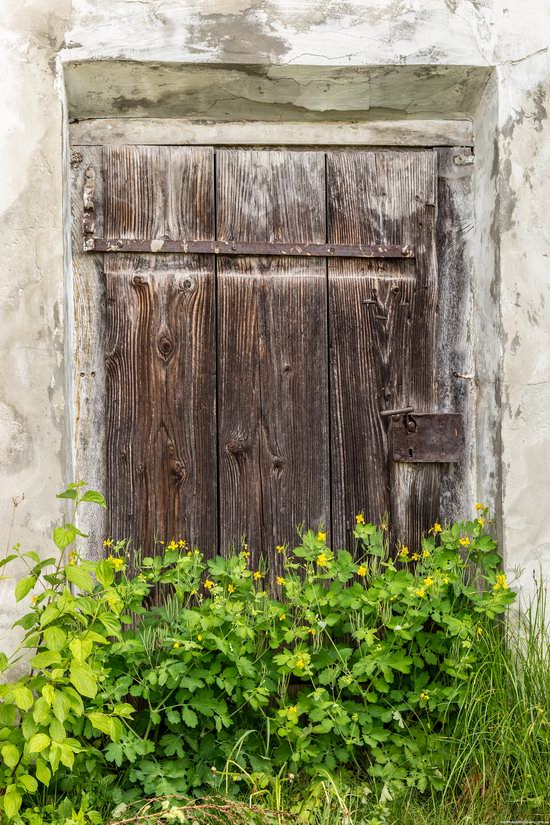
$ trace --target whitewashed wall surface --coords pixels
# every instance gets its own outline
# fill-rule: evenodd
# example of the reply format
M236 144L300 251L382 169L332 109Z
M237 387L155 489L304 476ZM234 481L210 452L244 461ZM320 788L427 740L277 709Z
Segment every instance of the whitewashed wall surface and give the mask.
M144 118L208 121L213 134L219 121L262 120L264 136L279 123L285 135L292 124L314 132L321 123L337 129L370 127L370 135L384 134L384 126L420 136L422 123L431 122L432 134L473 134L475 148L474 219L470 222L472 267L471 316L472 363L467 365L477 396L474 494L486 500L496 512L508 568L522 567L521 586L526 594L540 566L550 574L550 121L550 4L543 0L192 0L0 0L1 151L0 156L0 538L2 549L17 540L29 548L49 553L48 537L61 509L54 495L74 473L74 435L82 413L74 387L74 330L67 206L69 120L85 140L94 118L105 119L104 134L124 133L123 119L140 118L135 129L147 129ZM10 581L0 581L0 635L5 637L17 610Z

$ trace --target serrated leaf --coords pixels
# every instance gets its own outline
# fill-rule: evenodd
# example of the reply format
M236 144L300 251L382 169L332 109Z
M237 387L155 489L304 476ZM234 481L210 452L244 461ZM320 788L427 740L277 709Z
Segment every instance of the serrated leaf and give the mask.
M39 753L46 749L50 744L50 737L43 733L36 733L31 739L28 746L30 753Z
M59 627L53 626L45 629L43 635L45 647L52 651L60 651L66 643L67 637L66 633Z
M15 597L17 602L21 601L33 588L35 586L37 579L36 577L31 575L23 578L18 581L15 588Z
M97 691L97 680L91 668L85 662L72 662L70 669L70 680L80 695L90 698L95 698Z
M70 565L65 566L64 571L66 577L68 581L76 586L80 590L87 592L93 591L94 584L92 576L79 565Z
M106 508L107 506L104 496L100 492L93 490L87 490L83 495L80 500L84 502L96 503L102 507Z
M183 707L181 710L181 716L182 720L188 727L195 728L198 722L198 718L195 712L191 708L187 707Z

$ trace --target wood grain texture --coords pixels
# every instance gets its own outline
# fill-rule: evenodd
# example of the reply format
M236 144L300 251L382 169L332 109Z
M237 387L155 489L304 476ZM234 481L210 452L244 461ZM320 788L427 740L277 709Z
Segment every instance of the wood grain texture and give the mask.
M103 233L103 192L102 153L100 147L74 146L71 152L71 190L72 300L73 320L66 325L73 330L71 346L73 357L71 366L73 395L73 480L84 479L90 487L105 493L107 485L106 461L105 390L106 381L104 356L106 335L105 300L105 285L103 273L103 255L83 253L83 194L86 173L91 169L95 175L95 189L93 196L96 232ZM107 534L107 515L103 508L83 508L79 515L79 528L90 536L86 543L86 553L91 558L100 558L103 554L103 540Z
M463 414L465 432L466 460L458 464L447 465L443 468L439 501L439 514L442 519L455 519L464 517L466 504L475 500L474 470L476 443L474 412L476 391L472 345L473 335L471 327L474 220L473 180L474 164L463 163L463 158L472 157L472 151L465 147L438 149L438 202L436 232L439 289L438 296L436 340L436 376L439 410Z
M215 294L215 278L213 256L169 256L108 254L104 257L107 287L107 421L107 461L112 534L132 538L137 546L148 547L152 540L183 537L211 556L217 548ZM104 147L105 227L123 237L143 237L149 231L156 237L193 237L210 240L213 229L213 153L208 149L121 147Z
M220 525L222 550L246 537L256 565L262 553L277 560L273 545L294 541L296 525L330 524L326 291L326 264L322 261L303 258L220 258L218 262L218 370ZM217 153L217 235L220 240L324 242L325 238L324 153L224 150ZM278 573L276 562L270 575Z
M431 151L335 151L327 154L328 242L415 244L417 261L329 261L329 301L331 364L332 503L336 543L350 546L353 514L364 509L367 518L377 521L389 513L394 539L415 544L422 529L432 521L439 472L436 466L399 465L388 462L388 423L379 414L380 410L412 405L419 411L434 412L436 399L434 363L437 280L434 237L435 217L435 153Z

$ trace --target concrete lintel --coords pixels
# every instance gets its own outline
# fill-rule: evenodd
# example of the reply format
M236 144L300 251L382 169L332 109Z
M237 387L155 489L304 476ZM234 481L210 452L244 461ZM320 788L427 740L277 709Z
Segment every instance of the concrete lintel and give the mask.
M281 122L276 124L266 121L209 122L170 118L102 118L75 122L70 125L70 140L72 145L136 144L147 145L179 145L192 144L225 145L236 144L240 145L383 146L473 146L473 130L471 121L451 120L386 121L356 123L320 122L313 123Z
M92 60L63 63L69 110L71 119L127 117L180 118L217 121L323 122L438 119L443 120L468 120L472 118L490 73L488 67L418 65L364 66L358 67L150 63L127 60Z

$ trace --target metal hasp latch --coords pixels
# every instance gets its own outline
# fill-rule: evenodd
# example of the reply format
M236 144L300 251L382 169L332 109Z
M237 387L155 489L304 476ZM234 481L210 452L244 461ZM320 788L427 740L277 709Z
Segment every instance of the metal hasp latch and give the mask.
M394 461L410 463L449 463L460 462L464 456L464 428L462 415L454 413L416 413L411 407L387 412L391 417L390 435L391 453Z

